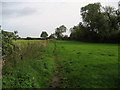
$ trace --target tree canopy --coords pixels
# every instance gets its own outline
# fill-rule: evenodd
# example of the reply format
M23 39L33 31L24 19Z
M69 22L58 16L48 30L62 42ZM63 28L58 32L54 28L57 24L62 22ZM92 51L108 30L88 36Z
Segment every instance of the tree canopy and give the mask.
M62 39L64 35L63 36L64 31L65 33L67 29L64 25L61 25L61 26L55 29L55 34L57 38L58 39Z
M48 35L46 31L43 31L40 36L41 37L45 39L46 39Z
M74 40L78 40L94 42L113 42L117 43L118 41L118 37L120 33L119 27L118 23L119 23L118 19L119 17L114 8L109 6L104 7L99 3L92 3L94 4L89 4L81 8L81 13L83 22L79 23L79 25L75 26L72 28L71 29L71 33L70 38Z

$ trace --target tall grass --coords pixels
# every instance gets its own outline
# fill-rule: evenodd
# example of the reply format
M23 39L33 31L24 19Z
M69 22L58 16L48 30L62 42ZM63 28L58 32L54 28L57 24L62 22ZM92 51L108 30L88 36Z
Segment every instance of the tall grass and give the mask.
M48 87L50 78L51 78L52 74L54 71L54 63L52 57L53 46L52 44L47 46L45 45L47 44L46 41L32 40L16 40L18 41L14 41L15 46L14 47L14 51L11 56L6 57L6 61L4 66L3 67L3 88L41 88Z

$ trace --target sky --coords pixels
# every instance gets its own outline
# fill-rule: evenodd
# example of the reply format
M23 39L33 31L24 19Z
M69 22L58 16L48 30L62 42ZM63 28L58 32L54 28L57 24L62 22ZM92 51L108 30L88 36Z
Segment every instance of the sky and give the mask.
M70 33L69 29L75 25L76 25L83 20L82 19L80 13L80 8L85 6L86 5L90 4L88 3L93 3L100 2L102 6L111 6L117 9L118 7L118 0L110 1L112 0L1 0L0 5L0 25L2 25L2 29L9 31L12 31L17 30L20 37L39 37L42 31L46 31L50 36L50 34L55 32L55 28L60 27L58 26L65 25L67 28L67 33L64 33L68 35L70 34Z

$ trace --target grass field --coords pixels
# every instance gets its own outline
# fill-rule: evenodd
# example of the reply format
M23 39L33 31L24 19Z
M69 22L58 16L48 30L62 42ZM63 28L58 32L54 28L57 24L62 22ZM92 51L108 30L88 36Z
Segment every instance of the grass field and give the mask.
M56 50L58 58L60 65L60 71L61 83L60 87L65 87L70 88L68 87L76 88L74 87L87 88L116 88L118 85L118 50L118 46L114 44L103 44L87 43L83 43L72 41L57 41L56 43L57 49Z
M30 87L37 88L42 88L49 87L54 76L55 70L57 70L58 71L57 76L60 80L59 81L58 87L63 88L115 88L118 86L118 82L120 79L118 76L118 45L116 44L107 44L85 43L73 41L53 41L49 43L45 41L33 40L27 40L29 41L24 40L21 40L13 42L16 44L16 52L15 52L9 57L6 58L10 61L7 61L3 68L3 88L18 87L25 88L32 88ZM17 47L21 47L18 51Z

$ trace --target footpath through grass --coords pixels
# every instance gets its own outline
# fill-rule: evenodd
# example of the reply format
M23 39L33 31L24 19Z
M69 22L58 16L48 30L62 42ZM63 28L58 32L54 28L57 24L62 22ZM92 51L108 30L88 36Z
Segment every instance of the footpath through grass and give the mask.
M106 44L86 43L82 43L74 41L56 41L56 51L60 66L60 73L61 83L60 87L65 88L71 88L69 87L76 88L114 88L118 87L118 82L120 79L118 76L118 45L114 44Z
M118 76L118 45L116 44L103 44L89 43L85 43L73 41L59 41L57 40L49 43L45 41L35 40L16 40L18 41L14 41L15 45L15 52L10 56L5 58L6 60L5 65L3 65L3 88L47 88L51 85L52 87L69 88L115 88L118 86L118 82L120 79Z

